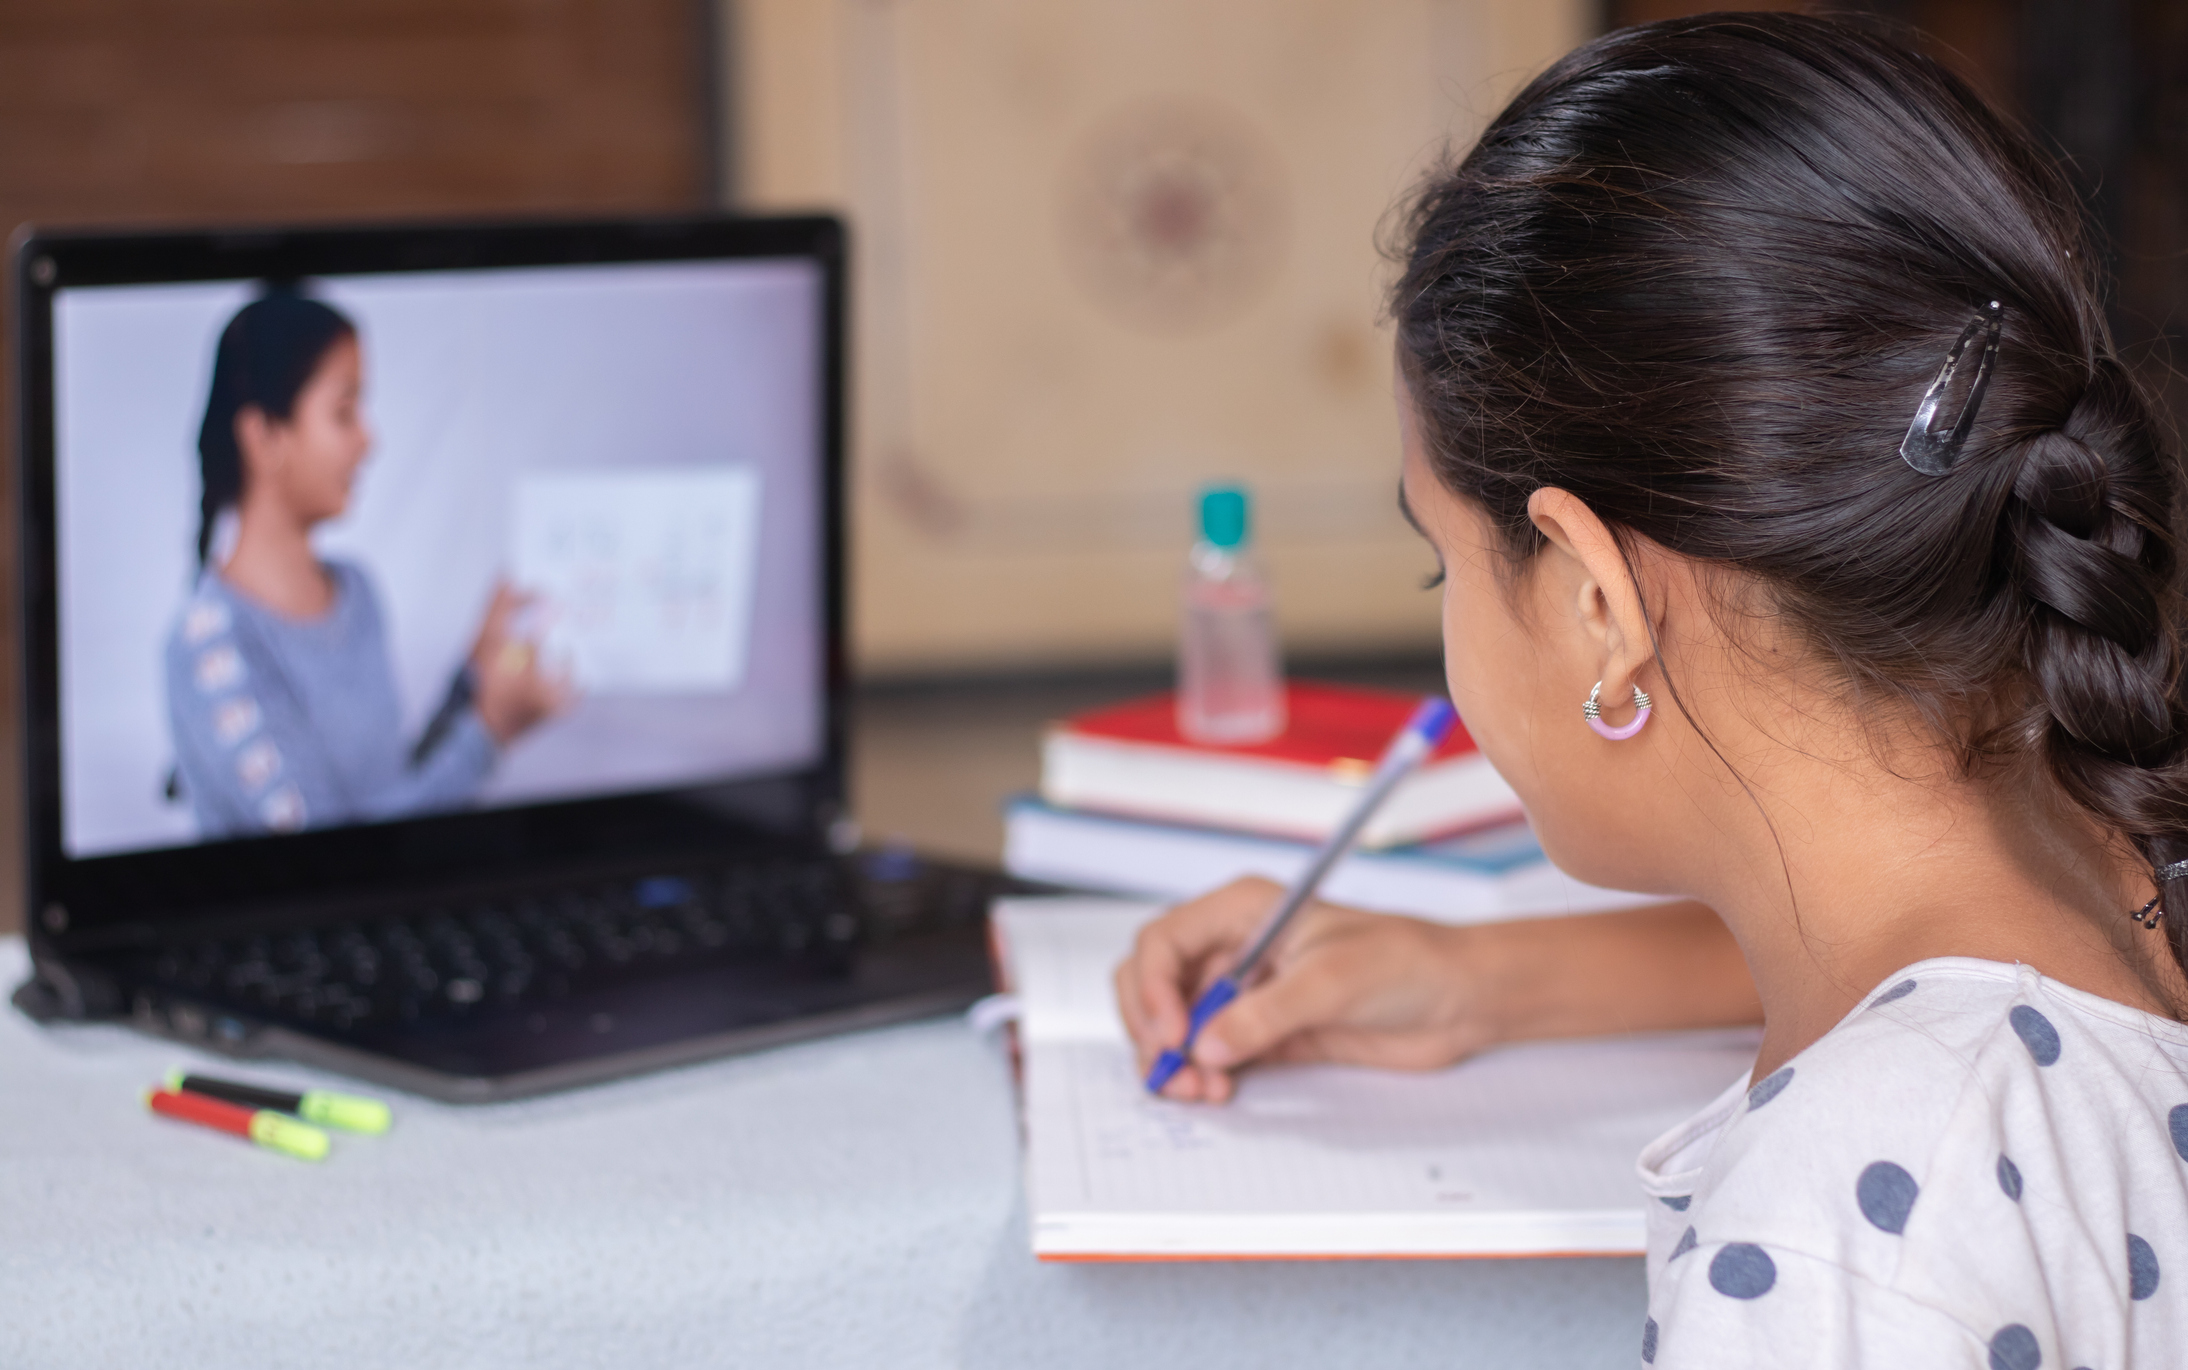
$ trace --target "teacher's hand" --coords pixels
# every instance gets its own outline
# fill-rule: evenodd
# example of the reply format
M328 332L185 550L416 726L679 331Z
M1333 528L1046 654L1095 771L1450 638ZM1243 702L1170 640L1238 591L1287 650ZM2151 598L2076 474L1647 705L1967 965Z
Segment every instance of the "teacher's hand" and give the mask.
M474 683L473 707L498 745L505 746L540 723L566 709L574 697L567 677L544 670L534 643L513 633L514 621L536 598L516 590L499 582L470 657Z
M1163 1089L1167 1098L1221 1102L1232 1096L1235 1069L1254 1061L1331 1061L1399 1069L1437 1069L1481 1049L1499 1037L1485 1014L1481 971L1473 944L1479 931L1314 902L1302 910L1264 960L1258 978L1201 1030L1189 1063ZM1249 877L1170 910L1142 929L1131 954L1114 974L1120 1013L1137 1052L1143 1076L1160 1051L1177 1046L1184 1038L1190 1001L1229 966L1280 900L1284 890L1272 881Z

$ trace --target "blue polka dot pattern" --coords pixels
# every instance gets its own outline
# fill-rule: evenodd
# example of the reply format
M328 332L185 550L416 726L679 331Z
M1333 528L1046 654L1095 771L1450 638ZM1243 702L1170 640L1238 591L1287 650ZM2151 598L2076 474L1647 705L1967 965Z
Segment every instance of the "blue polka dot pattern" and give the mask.
M2010 1198L2017 1202L2021 1200L2023 1188L2022 1176L2016 1165L2002 1152L1998 1159L1996 1170L1998 1182L2003 1192Z
M1667 1258L1667 1262L1676 1259L1693 1250L1698 1246L1698 1242L1696 1230L1693 1226L1689 1226L1684 1233Z
M1659 1335L1659 1327L1653 1317L1645 1318L1641 1347L1642 1360L1646 1363L1653 1363L1656 1355Z
M1711 1286L1725 1296L1741 1299L1759 1298L1774 1286L1776 1273L1774 1262L1760 1246L1747 1243L1732 1243L1722 1248L1711 1262L1708 1273Z
M2037 1370L2042 1360L2040 1347L2034 1334L2023 1324L2011 1324L1996 1333L1989 1344L1988 1362L1991 1370Z
M2168 1126L2172 1142L2176 1151L2183 1161L2188 1161L2188 1104L2182 1104L2171 1109L2168 1116Z
M1878 1229L1895 1235L1903 1232L1919 1192L1916 1182L1907 1169L1888 1161L1878 1161L1866 1167L1857 1180L1856 1198L1863 1215Z
M2131 1233L2127 1236L2131 1299L2138 1301L2147 1299L2155 1293L2159 1285L2160 1269L2156 1255L2150 1244L2138 1235Z
M1902 999L1913 992L1917 986L1915 979L1905 979L1880 994L1872 1002L1870 1007L1876 1007Z
M1673 1211L1684 1212L1690 1207L1692 1195L1680 1195L1678 1196L1660 1196L1658 1201Z
M2061 1048L2060 1038L2051 1022L2039 1011L2029 1005L2017 1005L2010 1011L2009 1018L2012 1028L2024 1043L2038 1066L2048 1067L2059 1059Z
M1780 1069L1753 1086L1748 1093L1748 1110L1752 1111L1771 1101L1790 1084L1794 1076L1794 1068L1788 1066Z

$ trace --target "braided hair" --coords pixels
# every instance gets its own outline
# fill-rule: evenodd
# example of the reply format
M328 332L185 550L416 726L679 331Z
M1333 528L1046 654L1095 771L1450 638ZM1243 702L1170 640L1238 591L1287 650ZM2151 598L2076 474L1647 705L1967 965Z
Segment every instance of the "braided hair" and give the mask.
M1464 157L1427 177L1402 219L1401 274L1391 298L1400 358L1438 479L1488 514L1516 565L1540 547L1526 501L1545 485L1574 492L1621 537L1642 536L1687 557L1737 567L1767 592L1771 612L1856 692L1899 700L1951 743L1969 773L2006 765L2048 781L2167 878L2188 854L2188 718L2176 560L2180 470L2146 399L2116 354L2081 203L2055 163L1940 64L1841 23L1788 14L1714 15L1618 30L1578 49L1527 86ZM1972 429L1949 471L1923 475L1897 454L1901 437L1953 339L1990 300L2002 304L2002 341ZM2188 865L2159 888L2172 953L2188 969Z
M337 341L355 336L355 325L341 312L290 287L276 286L238 312L223 329L216 352L207 405L198 440L202 483L197 551L201 567L209 558L217 516L241 500L245 475L235 432L237 415L246 407L257 407L269 420L286 421L292 417L295 401Z

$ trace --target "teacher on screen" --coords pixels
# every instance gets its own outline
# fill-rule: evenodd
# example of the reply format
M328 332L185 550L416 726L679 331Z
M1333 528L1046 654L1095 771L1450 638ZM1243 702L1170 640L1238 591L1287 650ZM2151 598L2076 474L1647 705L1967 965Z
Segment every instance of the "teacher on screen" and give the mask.
M221 334L199 444L203 484L198 541L199 575L165 646L165 686L180 783L203 838L236 837L391 818L459 807L478 790L501 748L566 705L566 689L509 630L522 599L498 587L469 658L456 672L443 705L418 740L406 740L379 601L362 567L317 556L311 529L343 513L372 439L361 412L362 356L356 327L337 310L288 288L276 288L238 312Z

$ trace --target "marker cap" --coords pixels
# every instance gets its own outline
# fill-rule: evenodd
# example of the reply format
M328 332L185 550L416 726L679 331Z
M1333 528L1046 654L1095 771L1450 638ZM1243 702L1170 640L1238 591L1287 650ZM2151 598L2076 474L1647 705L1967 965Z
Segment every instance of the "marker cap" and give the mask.
M300 1159L318 1161L327 1155L330 1143L327 1134L318 1128L271 1111L262 1110L253 1115L250 1127L251 1138L260 1145Z
M321 1090L309 1090L302 1093L297 1111L301 1117L315 1123L355 1133L377 1134L386 1132L391 1124L391 1112L387 1104L378 1100Z

